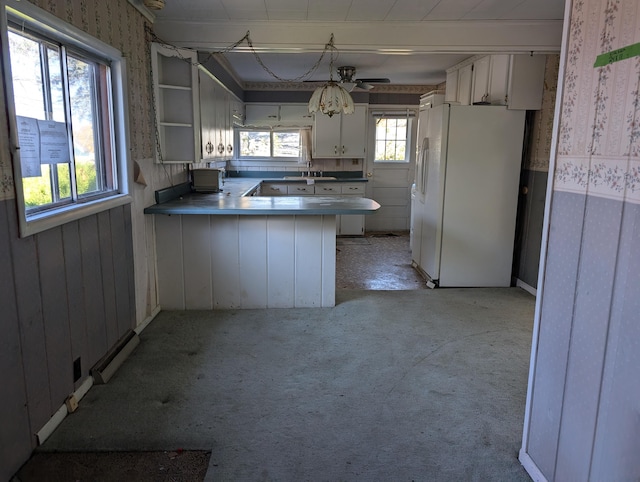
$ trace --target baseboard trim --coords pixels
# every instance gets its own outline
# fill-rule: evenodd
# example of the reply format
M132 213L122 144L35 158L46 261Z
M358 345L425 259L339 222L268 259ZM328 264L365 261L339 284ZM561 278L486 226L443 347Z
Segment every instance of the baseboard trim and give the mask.
M519 455L519 460L527 472L534 482L547 482L546 478L539 469L535 463L528 454L521 448Z
M157 306L145 320L144 320L134 329L135 333L139 335L155 318L160 312L161 310L161 306Z
M533 287L519 279L516 279L516 286L521 288L528 292L534 296L537 296L537 289Z
M50 435L51 435L64 419L69 412L67 404L65 402L54 414L49 420L36 434L38 445L42 445ZM93 378L89 375L83 382L76 391L74 391L69 397L74 397L78 402L82 399L93 385Z
M103 384L107 383L121 365L137 346L140 341L138 334L130 329L118 342L91 370L91 374L96 384Z

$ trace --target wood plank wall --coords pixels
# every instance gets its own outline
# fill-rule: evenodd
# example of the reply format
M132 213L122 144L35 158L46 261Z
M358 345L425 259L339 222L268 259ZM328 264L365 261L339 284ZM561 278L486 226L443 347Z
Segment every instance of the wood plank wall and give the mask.
M19 238L15 201L0 201L0 330L0 380L5 396L0 397L0 480L8 480L29 456L36 443L35 435L88 375L91 368L128 329L135 327L135 312L131 210L128 204L23 239ZM81 377L74 382L74 363L79 357L81 361Z

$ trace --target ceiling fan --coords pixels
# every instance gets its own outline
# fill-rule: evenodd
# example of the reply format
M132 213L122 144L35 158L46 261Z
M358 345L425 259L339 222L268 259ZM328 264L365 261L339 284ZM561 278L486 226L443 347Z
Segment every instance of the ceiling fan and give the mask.
M390 83L390 79L386 78L378 78L356 79L354 78L356 73L356 68L352 66L339 66L337 70L339 78L337 82L350 93L353 89L357 88L365 90L370 90L375 87L371 84L382 83Z

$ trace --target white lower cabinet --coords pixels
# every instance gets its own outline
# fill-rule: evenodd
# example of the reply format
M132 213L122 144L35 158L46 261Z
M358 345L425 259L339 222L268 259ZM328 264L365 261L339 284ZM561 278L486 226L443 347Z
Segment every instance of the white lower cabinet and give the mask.
M348 236L349 235L353 236L355 235L360 236L364 235L364 215L340 215L337 228L338 235ZM341 185L341 194L356 197L364 197L365 191L365 183L346 183Z
M339 183L321 182L310 184L305 184L300 182L290 183L284 183L262 182L260 189L260 196L306 196L310 195L321 196L343 196L364 197L365 193L365 186L364 182L343 182ZM360 236L364 235L364 215L356 214L358 215L336 215L336 234L346 236Z

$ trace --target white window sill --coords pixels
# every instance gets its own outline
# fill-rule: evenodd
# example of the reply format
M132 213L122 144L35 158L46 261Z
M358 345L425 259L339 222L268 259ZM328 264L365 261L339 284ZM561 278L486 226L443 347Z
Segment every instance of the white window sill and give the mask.
M131 203L132 199L130 195L126 194L122 194L90 202L68 206L55 210L27 217L29 218L20 217L20 236L24 238L44 231L53 228L120 206Z

